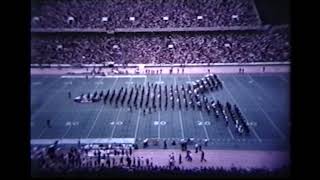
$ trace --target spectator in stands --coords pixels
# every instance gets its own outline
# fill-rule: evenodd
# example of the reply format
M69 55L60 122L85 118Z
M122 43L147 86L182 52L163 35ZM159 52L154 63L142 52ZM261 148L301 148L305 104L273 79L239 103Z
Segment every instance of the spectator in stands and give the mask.
M109 30L116 28L147 28L200 27L246 26L252 26L259 25L260 21L254 9L254 1L244 0L240 1L228 0L183 1L167 0L166 1L150 0L138 0L133 3L129 1L107 0L56 1L48 1L32 0L31 15L31 26L34 28L101 28Z
M100 34L60 34L56 35L52 34L37 34L32 36L31 41L31 63L48 64L56 63L63 64L72 64L80 62L88 64L95 63L103 63L107 60L112 61L119 64L125 58L130 63L136 64L153 63L161 64L184 63L226 63L259 62L264 61L268 62L281 61L289 61L289 36L287 27L280 28L280 27L261 32L246 32L242 33L234 32L226 32L217 34L185 33L157 34L158 35L146 34L141 34L133 36L123 35L112 36ZM126 53L122 58L116 54L115 48ZM168 44L172 44L174 48L168 48Z

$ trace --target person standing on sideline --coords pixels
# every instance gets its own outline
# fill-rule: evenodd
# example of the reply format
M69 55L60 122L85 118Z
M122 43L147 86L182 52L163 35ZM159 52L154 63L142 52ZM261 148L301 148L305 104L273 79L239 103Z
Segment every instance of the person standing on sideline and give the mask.
M47 127L50 128L51 128L51 120L49 118L47 121Z
M195 153L198 153L198 144L196 142L195 147Z
M182 162L182 157L180 153L179 155L179 164L183 163Z
M165 139L164 142L164 149L167 149L167 143Z
M204 151L201 151L201 162L205 161L206 163L206 159L204 157Z
M69 90L68 94L68 98L71 99L71 92Z

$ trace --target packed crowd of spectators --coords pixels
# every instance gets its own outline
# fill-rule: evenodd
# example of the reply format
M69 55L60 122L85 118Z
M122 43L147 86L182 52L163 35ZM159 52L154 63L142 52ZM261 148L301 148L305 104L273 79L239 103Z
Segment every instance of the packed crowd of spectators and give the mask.
M191 63L229 63L234 62L238 63L249 62L270 62L289 61L289 55L290 49L288 28L281 28L273 29L260 32L231 32L209 33L192 32L186 33L160 33L154 34L150 33L134 34L125 34L107 35L103 33L84 33L36 34L32 35L31 44L31 63L48 64L54 63L61 64L68 64L81 63L86 64L110 62L111 61L117 64L138 63L144 63L169 64L174 63L178 64Z
M44 0L32 0L31 15L31 24L33 28L123 28L154 28L177 27L205 27L238 26L252 26L259 25L259 19L254 8L253 0L162 0Z
M136 176L147 175L147 176L154 175L182 175L213 176L275 176L289 176L289 169L285 167L271 171L267 169L259 168L246 169L234 167L230 169L225 169L221 167L201 167L189 169L177 166L160 166L150 158L143 159L143 157L137 157L126 147L121 146L115 147L110 147L102 146L93 148L88 146L76 148L72 147L68 150L65 148L60 148L52 146L50 147L35 148L31 150L31 176L52 176L50 177L58 176L79 176L83 177L102 176Z

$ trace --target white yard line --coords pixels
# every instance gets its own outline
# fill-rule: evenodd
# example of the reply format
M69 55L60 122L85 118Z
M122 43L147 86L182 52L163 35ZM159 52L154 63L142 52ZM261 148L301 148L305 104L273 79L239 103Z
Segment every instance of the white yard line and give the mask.
M158 111L158 139L160 139L160 125L161 127L160 120L160 111Z
M118 80L118 78L116 78L116 79L112 85L110 89L111 91L113 89Z
M181 130L182 134L182 138L184 139L184 137L185 139L183 126L182 121L181 112L179 109L179 117L181 129L182 131Z
M95 118L94 122L91 127L87 135L86 134L86 138L88 138L92 131L95 126L96 122L98 119L102 111L104 106L102 105L97 114ZM93 92L96 91L96 90L99 84L100 86L101 84L101 83L103 80L102 78L99 82L99 83L94 83L96 84L94 89ZM117 81L117 80L118 79L114 80Z
M46 130L50 129L47 127L43 127L45 128L42 128L40 135L39 133L38 139L40 139L46 131ZM57 115L57 119L61 119L59 118L63 115L60 113Z
M181 130L182 134L182 138L184 139L185 138L184 133L183 125L182 120L181 110L179 110L179 117ZM174 75L174 86L176 86L176 78Z
M235 139L231 131L229 125L227 128L229 133L232 138L233 141Z
M207 130L204 124L204 121L203 116L201 111L199 112L200 116L200 117L203 123L202 125L207 139L209 140L209 138Z
M288 80L280 75L278 77L282 80L288 84L290 82Z
M188 78L191 83L191 81L190 74L189 76L188 74Z
M91 133L91 132L93 129L95 125L97 120L98 120L99 117L101 112L102 112L103 108L103 106L101 106L101 107L94 121L94 122L91 127L86 137L87 139Z
M70 125L66 132L67 133L63 133L65 134L60 138L62 139L68 134L72 126L73 125ZM80 111L77 111L75 117L72 119L71 124L72 124L74 120L75 120L77 116ZM82 83L81 85L79 88L76 89L80 89L80 87L81 87L82 90L82 87L87 83ZM74 113L75 108L73 106L72 111Z
M137 122L135 132L134 138L136 139L137 138L137 134L139 125L140 117L141 109L139 109L137 120ZM147 77L145 77L144 86L146 85L146 81Z
M42 105L41 106L38 110L38 111L33 114L30 115L32 116L31 120L34 120L35 116L36 118L37 116L40 112L42 112L41 110L49 104L50 101L51 103L51 99L57 95L58 93L58 91L56 91L50 95L47 99L45 103ZM60 89L59 87L59 90L64 89L66 85L65 83Z
M111 137L109 138L113 138L114 132L117 126L117 124L119 117L120 113L123 108L120 108L118 112L118 114L115 121L114 122L113 129L112 130ZM127 83L127 87L129 87L131 83L130 82L132 82L132 76L130 76L130 78L128 85Z
M249 98L250 96L253 102L254 100L254 102L258 107L264 114L267 119L268 119L270 123L275 129L284 141L286 138L284 134L278 127L271 119L269 115L262 109L264 108L261 108L260 104L255 101L251 94L250 94ZM242 85L237 79L232 76L235 80L236 81L242 86ZM251 79L253 80L252 77ZM245 88L244 85L243 87Z
M45 131L46 129L47 131L47 128L43 128L39 136L39 138L42 136ZM63 138L69 131L71 127L71 125L67 130L67 132L61 137ZM82 83L81 87L82 87L84 83ZM66 85L65 83L64 85ZM44 112L43 110L42 112ZM60 117L59 115L58 117ZM58 92L58 91L57 90L57 92Z
M119 110L114 124L113 127L110 138L113 138L114 132L117 125L116 122L118 121L120 113L122 109L121 107Z
M272 102L273 107L274 106L275 106L279 107L276 109L278 109L282 108L277 104L271 101L273 99L273 98L269 96L269 94L265 92L264 88L260 86L258 82L253 79L249 74L246 74L249 79L251 79L254 83L255 81L255 84L262 92L269 100L270 98L270 102Z
M227 126L228 132L232 139L233 140L235 140L235 138L233 134L232 135L232 130L231 132L230 126ZM214 100L217 101L217 99L214 94L215 93L211 93L211 98L212 96ZM189 76L189 78L190 78L190 77Z
M38 135L39 140L44 133L47 128L46 126L45 128L43 128L39 136Z
M225 82L224 87L226 87L227 93L231 96L233 103L239 104L235 99L231 93L230 92L226 84ZM253 127L249 126L248 126L253 132L255 135L255 137L260 141L258 142L262 142L261 138L259 136ZM248 119L245 114L244 112L243 115L246 119ZM241 110L240 106L238 106L240 110Z
M135 132L134 138L136 139L138 130L139 123L140 119L140 115L141 109L139 109L137 120L137 122Z

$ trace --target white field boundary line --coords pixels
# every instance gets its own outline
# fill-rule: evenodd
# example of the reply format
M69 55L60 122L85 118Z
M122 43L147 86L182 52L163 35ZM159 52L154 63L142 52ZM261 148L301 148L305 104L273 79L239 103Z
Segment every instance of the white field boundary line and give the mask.
M242 111L239 104L235 99L229 90L226 84L227 83L224 83L224 87L226 87L227 92L230 96L233 102L234 103L238 104L239 109ZM255 136L259 141L260 142L262 143L262 140L257 133L253 127L249 126L248 126L252 131L253 132ZM244 112L243 115L246 119L248 119L246 115L245 114Z
M137 122L135 130L134 139L138 138L137 137L137 134L140 120L140 116L141 110L139 107L138 117L137 118ZM146 84L147 76L146 75L144 82L144 87Z
M270 96L261 86L258 82L253 79L249 74L246 74L249 79L251 79L254 83L255 81L254 85L260 89L263 95L265 95L269 100L270 98L270 101L273 106L277 106L278 108L276 109L281 109L281 107L277 104L271 101L272 98Z
M104 105L101 105L101 107L98 112L95 118L94 122L91 127L87 135L86 136L87 139L90 135L92 131L96 124L96 122L100 115L103 109ZM109 89L112 89L116 83L118 79L118 77L113 83L112 87ZM95 91L96 90L98 85L99 85L101 84L96 84L96 86L94 90ZM102 82L103 79L102 78L100 82Z
M113 127L111 134L111 137L109 138L113 138L114 132L116 128L120 113L121 112L123 108L120 108L118 112L118 115L117 116L114 124ZM132 82L132 76L130 76L130 78L129 82ZM127 86L127 88L129 88L131 83L128 83Z
M183 140L185 138L184 134L184 130L182 120L181 110L179 110L179 116L181 131ZM174 75L174 88L176 85L176 78ZM175 99L174 102L175 104Z
M199 111L200 117L203 123L202 122L202 126L203 128L207 139L209 140L209 138L207 130L204 124L204 121L203 116L201 111L200 112Z
M158 139L160 139L160 130L161 126L160 121L160 111L158 111ZM159 77L159 82L161 82L161 74ZM156 95L155 94L155 96L156 96Z
M74 139L69 139L65 138L61 139L55 138L57 139L31 139L30 142L31 145L48 145L52 144L56 141L58 140L59 141L58 144L78 144L78 142L86 144L92 144L101 143L105 144L112 143L127 143L131 144L135 143L135 139L131 138L111 138L113 139L107 138L92 138Z
M100 79L109 78L132 78L132 76L134 76L134 78L146 78L146 75L116 75L114 76L96 76L93 78L102 78ZM59 78L86 78L86 76L82 75L64 75Z
M58 144L78 144L78 142L86 144L107 143L128 143L132 144L136 141L135 140L134 138L91 138L84 138L80 139L76 138L65 138L61 139L57 138L53 138L51 139L31 139L30 142L31 145L48 145L52 144L56 141L59 141ZM253 142L254 143L258 141L255 139L245 139L245 141L249 142ZM269 142L269 141L273 143L274 139L264 139L264 141ZM212 141L216 141L219 139L215 138L213 139L210 140ZM172 138L172 140L179 140L179 138ZM229 141L232 139L224 139L224 141ZM166 138L160 138L163 140L168 139Z
M249 96L263 113L267 119L268 119L270 123L275 129L283 140L287 139L286 138L286 137L282 131L277 127L271 119L269 115L262 109L264 108L261 108L260 104L256 102L252 96L251 94L250 96ZM232 76L235 81L239 84L246 89L247 89L247 88L241 85L241 83Z

